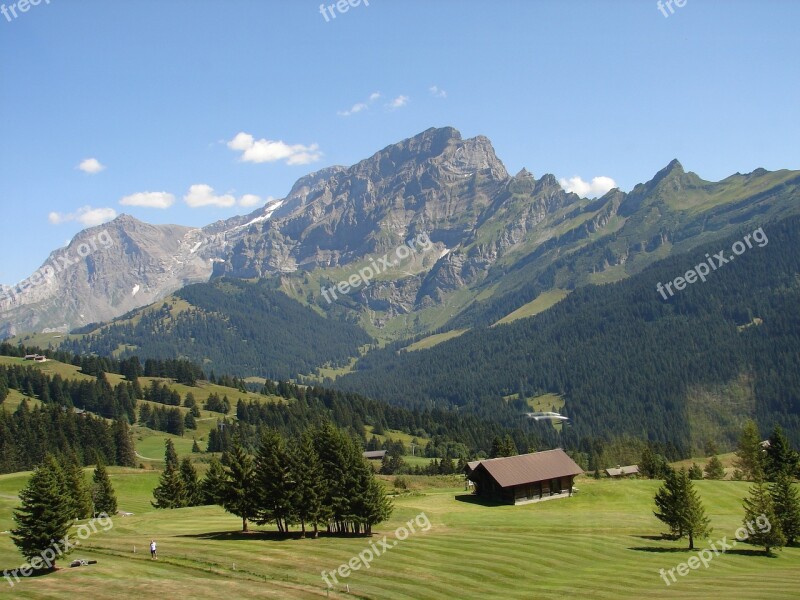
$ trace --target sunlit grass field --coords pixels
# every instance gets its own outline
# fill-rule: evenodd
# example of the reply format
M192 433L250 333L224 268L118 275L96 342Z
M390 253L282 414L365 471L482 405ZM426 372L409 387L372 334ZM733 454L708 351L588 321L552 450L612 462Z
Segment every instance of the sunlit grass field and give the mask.
M800 580L800 548L786 548L771 559L743 544L667 587L658 573L692 557L685 543L658 539L662 526L652 514L652 497L660 482L640 480L611 481L579 478L575 497L523 506L486 506L472 502L456 477L446 489L425 483L427 478L411 477L416 493L394 498L395 510L390 521L377 527L373 538L280 539L267 527L255 527L250 535L240 534L241 521L214 506L167 511L153 510L149 503L159 473L155 471L111 468L111 476L118 493L121 509L135 515L115 518L112 530L95 534L71 558L96 559L98 564L79 568L62 568L56 573L20 581L13 589L3 580L3 592L25 598L81 597L117 599L143 594L174 598L320 598L431 599L476 598L521 599L540 598L795 598ZM741 498L747 493L747 483L702 481L696 483L714 528L710 541L733 536L742 519ZM424 511L431 529L413 534L372 561L370 568L356 571L327 593L320 572L333 570L386 535L391 545L395 530ZM11 528L11 510L28 474L0 475L0 529ZM23 562L6 533L0 534L0 565L10 570ZM146 547L152 537L159 542L159 561L151 561Z

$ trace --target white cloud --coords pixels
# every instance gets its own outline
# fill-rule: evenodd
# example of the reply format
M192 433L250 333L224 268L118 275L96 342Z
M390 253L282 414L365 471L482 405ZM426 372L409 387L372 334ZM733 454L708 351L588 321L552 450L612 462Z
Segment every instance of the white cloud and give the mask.
M66 213L50 212L48 216L49 223L56 225L67 222L77 221L87 227L99 225L114 219L117 215L116 211L112 208L94 208L88 205L80 208L75 213Z
M106 168L106 167L99 162L96 158L86 158L76 167L80 170L86 173L91 174L95 174L100 172Z
M233 139L227 143L228 147L234 150L240 151L244 151L248 149L253 146L254 142L254 137L251 135L243 132L239 132Z
M365 103L355 103L350 109L343 111L338 111L337 113L338 115L347 117L353 114L356 114L368 108L368 105Z
M256 195L250 194L244 194L239 200L239 205L243 207L250 207L255 206L261 203L262 201L260 197ZM271 196L267 199L270 200Z
M347 117L360 112L367 110L371 104L380 99L383 95L379 92L374 92L368 96L367 102L360 102L356 103L349 109L336 112L340 116Z
M392 100L386 105L388 108L393 110L401 108L407 105L408 101L409 101L409 97L404 95L400 95Z
M237 203L235 197L229 194L223 195L215 195L214 190L211 186L204 184L197 184L190 186L188 193L182 198L189 207L194 208L209 206L214 206L226 208L234 206Z
M274 162L284 160L289 165L297 165L308 164L320 160L322 155L317 144L307 146L299 144L291 145L287 144L282 141L275 141L264 139L257 140L251 135L241 131L231 140L227 144L230 149L241 152L240 161L245 162L261 163L268 162Z
M592 198L602 196L610 190L617 187L616 183L612 178L605 176L601 176L595 177L589 182L584 181L581 177L577 176L568 179L563 178L559 180L560 185L565 191L575 193L582 197L587 197Z
M121 205L154 208L164 209L168 208L174 203L175 199L174 195L166 192L143 192L137 193L123 197L119 202Z
M433 96L437 98L446 98L447 94L445 90L439 88L438 86L434 85L429 88L429 90L432 95Z

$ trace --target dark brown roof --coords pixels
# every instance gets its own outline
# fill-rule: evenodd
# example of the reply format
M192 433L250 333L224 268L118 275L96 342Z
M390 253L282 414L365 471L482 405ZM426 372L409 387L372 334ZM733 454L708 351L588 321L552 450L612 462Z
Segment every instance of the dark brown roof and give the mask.
M502 488L552 479L565 476L577 475L583 473L582 469L561 449L546 451L503 458L488 459L480 462L473 473L482 467Z

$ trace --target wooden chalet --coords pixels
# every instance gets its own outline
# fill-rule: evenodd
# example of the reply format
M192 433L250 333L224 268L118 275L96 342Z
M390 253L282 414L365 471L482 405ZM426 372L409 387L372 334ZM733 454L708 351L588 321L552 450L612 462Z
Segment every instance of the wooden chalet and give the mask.
M574 476L584 472L561 448L547 451L479 461L473 468L467 467L467 478L475 484L475 493L484 499L514 504L523 504L573 495Z

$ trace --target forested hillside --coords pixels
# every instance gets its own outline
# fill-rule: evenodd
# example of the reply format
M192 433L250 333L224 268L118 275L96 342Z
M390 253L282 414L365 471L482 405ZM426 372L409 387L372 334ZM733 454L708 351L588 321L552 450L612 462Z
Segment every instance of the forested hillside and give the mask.
M693 441L692 420L699 412L719 425L715 441L726 445L732 438L734 425L725 418L753 416L766 428L779 421L794 437L793 444L800 443L800 259L796 249L800 243L800 219L795 217L762 226L769 243L751 248L711 273L704 284L699 281L664 301L655 285L670 282L721 249L730 256L732 245L754 230L742 228L741 234L660 262L631 279L615 284L580 288L547 312L506 325L474 330L431 349L399 353L396 347L371 352L357 363L357 371L338 379L335 386L405 406L435 403L440 406L461 406L471 411L489 399L517 393L526 398L550 392L564 396L571 425L564 432L566 445L577 445L582 438L630 435L667 444L686 456ZM750 406L735 405L725 393L699 408L686 400L695 390L727 390L736 381L745 381L743 395L752 397Z
M31 468L49 451L58 455L74 453L80 463L91 464L97 454L108 464L134 464L127 426L136 424L181 436L193 434L183 422L191 414L199 416L194 399L209 382L194 380L198 367L182 360L146 361L142 368L137 356L121 360L71 355L67 352L13 346L6 343L0 345L0 356L14 357L9 364L0 364L0 473ZM434 408L403 408L342 391L267 380L256 393L246 394L244 381L223 375L215 380L227 387L233 406L221 409L214 417L218 425L210 431L206 449L217 453L228 449L235 438L254 451L265 426L289 437L298 435L310 425L331 422L367 445L367 426L373 431L394 430L429 441L422 451L429 458L471 459L480 453L489 454L495 439L510 435L518 448L548 448L558 444L558 433L548 425L521 419L513 404L489 402L470 413ZM10 388L38 405L31 409L25 399L14 412L9 412L3 404ZM51 357L44 363L23 361L22 356L40 351ZM47 368L64 370L68 363L81 368L71 370L72 376L46 373ZM151 378L148 386L139 380L142 376ZM113 425L94 415L114 419ZM210 407L211 393L204 409L218 411ZM176 387L191 390L181 396ZM109 378L120 380L112 387ZM182 386L176 385L178 377L184 381Z
M66 341L60 347L75 353L95 353L106 356L119 351L121 356L164 359L180 356L202 365L206 370L238 376L258 375L274 379L285 379L313 371L322 364L342 365L358 354L358 347L371 341L370 337L356 325L325 318L274 289L264 280L257 283L231 279L220 279L210 283L190 285L176 293L175 297L188 303L188 307L175 306L176 302L166 302L158 309L142 309L78 340Z

